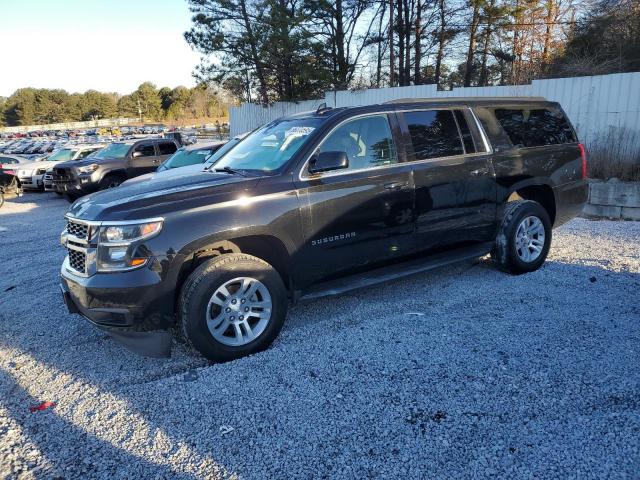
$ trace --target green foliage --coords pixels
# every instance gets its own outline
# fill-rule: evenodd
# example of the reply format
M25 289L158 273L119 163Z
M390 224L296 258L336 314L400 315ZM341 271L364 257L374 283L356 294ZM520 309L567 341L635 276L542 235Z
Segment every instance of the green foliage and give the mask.
M133 93L122 96L112 93L106 93L90 90L83 93L70 94L63 90L36 89L30 88L19 89L7 98L0 97L0 126L5 125L12 126L56 123L60 122L83 121L117 117L142 118L149 121L176 120L222 116L226 115L226 104L220 100L214 91L202 86L195 87L191 89L182 86L172 89L164 87L159 90L151 82L145 82Z

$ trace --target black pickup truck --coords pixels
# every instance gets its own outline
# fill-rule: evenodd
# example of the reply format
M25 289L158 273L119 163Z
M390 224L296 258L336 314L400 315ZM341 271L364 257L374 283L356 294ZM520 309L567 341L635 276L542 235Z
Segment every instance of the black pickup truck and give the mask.
M99 192L78 200L70 207L61 241L69 253L61 269L61 286L68 308L137 350L153 356L168 353L173 325L195 349L211 360L225 361L266 349L282 328L290 302L336 293L490 253L499 267L513 274L529 273L543 265L551 244L552 229L579 214L587 197L585 151L559 104L536 98L433 99L413 99L363 107L327 109L281 118L253 132L209 168Z

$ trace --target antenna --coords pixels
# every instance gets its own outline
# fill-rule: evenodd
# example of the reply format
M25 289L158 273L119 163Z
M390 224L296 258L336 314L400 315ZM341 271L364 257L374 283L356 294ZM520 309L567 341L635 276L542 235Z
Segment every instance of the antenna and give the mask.
M319 105L315 113L317 114L321 114L326 111L329 110L331 110L331 107L327 107L327 106L326 102L323 102L323 103Z

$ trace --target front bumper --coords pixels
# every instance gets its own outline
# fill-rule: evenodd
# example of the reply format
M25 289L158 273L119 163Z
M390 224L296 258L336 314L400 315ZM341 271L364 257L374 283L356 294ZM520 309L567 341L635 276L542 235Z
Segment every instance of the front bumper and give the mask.
M118 273L100 273L86 277L74 274L70 270L67 256L61 268L60 285L65 303L70 313L82 315L95 326L106 332L128 348L145 356L162 357L169 355L171 340L171 335L167 330L175 323L173 309L173 289L163 281L158 273L149 267Z
M97 190L98 184L92 181L90 176L83 176L71 179L61 180L58 179L54 176L52 180L51 190L61 193L91 193Z
M39 174L41 175L23 176L19 177L20 182L23 189L35 190L39 190L43 189L43 174Z

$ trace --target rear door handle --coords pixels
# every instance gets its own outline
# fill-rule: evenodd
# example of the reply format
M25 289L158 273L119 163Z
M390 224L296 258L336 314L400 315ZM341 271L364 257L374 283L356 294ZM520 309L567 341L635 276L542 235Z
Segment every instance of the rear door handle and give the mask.
M488 169L484 168L482 168L480 169L474 170L470 172L471 175L476 176L480 176L488 174Z
M384 185L384 189L387 190L400 190L404 189L408 187L408 182L393 182L385 184Z

